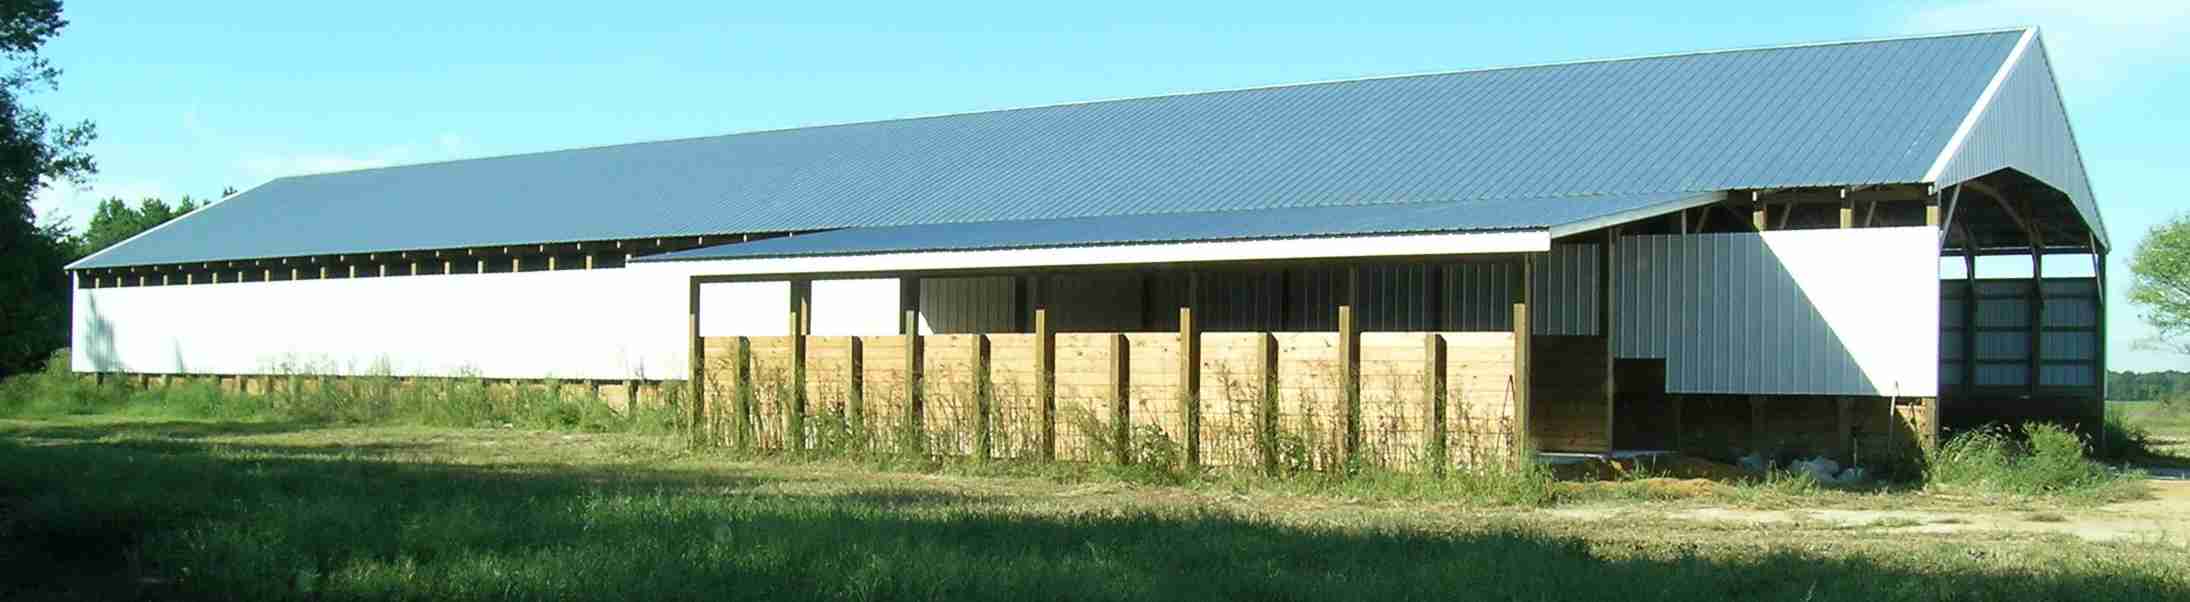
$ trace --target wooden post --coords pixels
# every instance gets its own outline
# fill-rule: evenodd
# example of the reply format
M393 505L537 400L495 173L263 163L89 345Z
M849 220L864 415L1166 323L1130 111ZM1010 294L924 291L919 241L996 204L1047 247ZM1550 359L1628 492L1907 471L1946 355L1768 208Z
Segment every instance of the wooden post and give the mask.
M688 375L693 401L691 418L695 433L713 442L713 437L709 435L709 425L707 414L705 346L701 331L701 283L695 278L688 278Z
M788 326L790 349L790 399L786 409L786 435L785 448L791 450L803 450L806 442L805 417L807 410L806 387L806 343L810 330L811 282L806 280L792 280L789 284Z
M420 262L414 260L414 261L409 262L409 271L408 275L412 276L416 276L420 274Z
M1617 243L1621 228L1614 226L1605 230L1604 239L1599 248L1598 317L1598 330L1605 346L1602 380L1606 452L1617 450L1616 433L1616 416L1617 376L1615 355L1618 349L1614 343L1616 330Z
M347 266L347 277L353 279L358 278L358 265L352 264ZM217 272L215 276L217 282Z
M1976 251L1974 241L1965 233L1964 241L1965 285L1964 303L1962 309L1962 329L1961 334L1962 372L1961 387L1964 392L1972 391L1977 382L1976 361L1976 335L1977 329L1976 318L1979 301L1976 268Z
M1849 229L1855 227L1854 208L1854 202L1844 198L1840 206L1839 212L1839 227L1843 229Z
M1047 461L1055 459L1056 440L1055 391L1055 334L1050 323L1047 308L1038 305L1034 308L1033 327L1035 336L1036 388L1036 401L1040 424L1038 455L1041 459Z
M1510 296L1517 301L1512 306L1511 326L1515 345L1511 396L1513 403L1514 452L1516 459L1522 462L1530 462L1535 449L1532 427L1532 326L1530 322L1530 308L1532 301L1534 254L1522 257L1515 292Z
M1131 447L1131 420L1129 352L1130 346L1123 334L1110 334L1107 340L1111 362L1109 367L1111 387L1109 402L1112 408L1112 436L1114 443L1115 462L1120 465L1132 464Z
M1769 229L1769 214L1767 205L1759 201L1755 203L1752 209L1752 224L1755 230L1761 232Z
M2043 330L2045 296L2043 286L2043 265L2044 255L2035 238L2031 250L2031 272L2028 295L2027 356L2027 372L2026 391L2035 397L2040 385L2042 372Z
M1359 267L1350 265L1346 270L1342 302L1337 309L1340 382L1344 406L1343 439L1343 454L1347 462L1359 461L1361 437L1361 409L1359 367L1359 330L1355 311L1360 298L1361 288Z
M583 269L590 270L595 269L595 255L592 253L586 253L583 258Z
M845 377L847 383L846 418L848 425L858 432L866 433L864 418L864 358L863 341L859 336L849 337L847 365L848 372Z
M976 412L975 427L975 445L974 454L976 462L988 462L994 457L994 405L992 397L991 351L989 338L984 335L978 335L973 338L975 349L972 369L974 376L974 399Z
M909 437L911 441L899 441L902 448L924 453L925 443L923 396L921 392L922 343L919 331L919 313L917 309L903 311L902 333L905 338L905 404L904 423L900 436ZM917 296L915 296L914 306L917 307Z
M751 361L750 342L747 337L740 336L733 339L732 373L734 380L732 419L732 435L735 445L740 449L748 449L754 444L752 399L753 393L750 370ZM635 391L631 390L627 381L627 403L635 402Z
M486 259L482 258L476 261L476 273L483 274L488 273L488 264Z
M513 256L510 259L511 269L509 270L513 273L522 272L521 257Z
M1424 380L1423 402L1425 406L1423 415L1428 422L1424 430L1425 442L1425 461L1432 475L1442 476L1449 461L1446 445L1446 419L1447 409L1446 388L1447 374L1443 341L1439 333L1423 333L1424 364L1423 368Z
M1258 416L1257 441L1264 473L1268 476L1278 476L1280 469L1278 450L1278 438L1279 426L1277 400L1277 347L1274 336L1266 332L1256 334L1256 377L1258 398Z
M1199 276L1198 272L1188 271L1185 299L1178 311L1179 344L1178 397L1180 419L1179 432L1185 453L1185 467L1199 467L1201 458L1199 389L1200 385L1200 330L1194 310L1198 300Z
M388 274L388 265L385 263L381 263L377 265L377 275L380 277L386 277Z
M558 256L552 254L547 256L547 271L555 271L559 268Z

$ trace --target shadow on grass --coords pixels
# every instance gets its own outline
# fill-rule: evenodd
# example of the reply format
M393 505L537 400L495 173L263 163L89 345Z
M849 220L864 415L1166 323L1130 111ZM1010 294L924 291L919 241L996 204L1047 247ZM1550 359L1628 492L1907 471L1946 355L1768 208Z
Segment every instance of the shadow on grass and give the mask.
M1930 554L1838 556L1784 549L1629 553L1517 526L1446 532L1408 532L1295 527L1216 511L1116 512L1040 515L1002 511L994 499L945 492L874 489L803 495L781 494L781 481L734 473L686 474L632 468L548 472L522 466L480 466L273 455L236 457L226 447L179 440L151 448L98 445L28 446L0 440L0 598L42 597L200 599L359 598L756 599L1667 599L2179 599L2188 593L2175 565L2134 557L2088 560L2051 570L2009 571L1941 541Z

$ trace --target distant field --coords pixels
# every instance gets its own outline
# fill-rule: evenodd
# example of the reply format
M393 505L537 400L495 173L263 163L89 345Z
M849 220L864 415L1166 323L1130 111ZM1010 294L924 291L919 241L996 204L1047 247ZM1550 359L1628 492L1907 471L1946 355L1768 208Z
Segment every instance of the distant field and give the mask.
M334 428L282 422L88 416L0 422L0 598L167 599L389 598L720 599L1498 599L1663 600L2190 599L2190 563L2179 524L2147 530L2170 511L2131 503L2088 511L2037 500L2000 502L1912 492L1841 493L1718 486L1705 482L1575 484L1580 493L1539 508L1328 493L1286 493L1216 481L1183 486L1152 486L1040 474L880 471L851 461L746 463L691 449L667 436L423 427Z
M2157 402L2133 402L2113 401L2108 403L2109 414L2128 424L2146 429L2153 438L2154 450L2180 459L2190 459L2190 407L2173 408Z

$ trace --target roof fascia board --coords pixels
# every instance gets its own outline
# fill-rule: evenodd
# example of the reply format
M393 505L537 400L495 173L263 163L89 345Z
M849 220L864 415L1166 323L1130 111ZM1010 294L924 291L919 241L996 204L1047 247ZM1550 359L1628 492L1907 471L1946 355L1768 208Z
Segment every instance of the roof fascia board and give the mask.
M1548 252L1552 238L1545 229L1513 231L1249 240L1063 247L1059 248L905 252L844 255L635 262L633 268L659 266L708 275L741 276L1058 267L1370 257Z
M1692 208L1712 205L1729 199L1732 191L1723 191L1698 194L1645 207L1603 215L1551 227L1548 232L1553 239L1571 235L1629 223Z
M1967 138L1989 106L2008 77L2020 62L2036 35L2037 28L2024 28L2023 34L1960 124L1946 145L1922 178L1922 182L1936 184L1946 167L1960 150Z
M140 238L151 234L176 223L183 221L248 191L239 191L203 205L181 216L173 218L121 241L108 246L92 254L64 266L64 270L71 271L77 270L80 266L114 250L128 245Z

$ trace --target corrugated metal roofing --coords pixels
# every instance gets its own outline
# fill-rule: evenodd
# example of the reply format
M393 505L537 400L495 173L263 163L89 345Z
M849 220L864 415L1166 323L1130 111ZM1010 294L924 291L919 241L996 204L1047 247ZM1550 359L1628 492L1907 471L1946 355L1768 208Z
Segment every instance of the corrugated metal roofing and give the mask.
M277 179L77 264L84 267L683 235L1597 194L1916 182L1929 167L2022 34L2017 30L1494 69L1142 98L603 147Z
M1011 249L1124 244L1440 232L1542 229L1615 213L1716 196L1696 193L1646 193L1641 194L1323 207L1283 208L1235 211L1112 216L857 228L698 249L640 258L634 261L666 261L882 253L888 252Z

